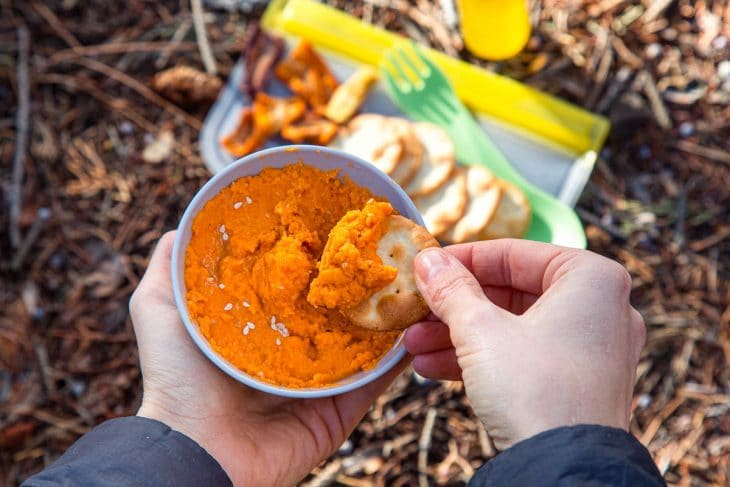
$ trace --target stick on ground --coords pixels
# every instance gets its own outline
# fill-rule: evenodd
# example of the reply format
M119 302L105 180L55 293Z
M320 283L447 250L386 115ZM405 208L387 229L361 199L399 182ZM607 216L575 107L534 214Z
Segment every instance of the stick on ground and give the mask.
M201 0L191 0L191 7L194 27L202 61L206 69L206 72L211 75L217 75L217 69L215 59L212 53L208 39L204 19L204 14Z
M16 144L13 162L12 183L10 193L10 208L9 229L10 241L13 248L17 248L21 241L19 222L22 204L22 183L25 171L24 165L28 142L28 131L30 107L30 86L28 62L30 46L29 32L26 26L20 25L17 32L18 40L18 56L17 75L18 97L18 109L16 115Z

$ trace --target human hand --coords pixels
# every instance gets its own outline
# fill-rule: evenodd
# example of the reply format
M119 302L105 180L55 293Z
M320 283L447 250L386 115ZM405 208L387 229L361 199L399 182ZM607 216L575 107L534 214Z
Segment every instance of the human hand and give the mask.
M138 343L143 380L143 401L137 415L160 421L191 438L208 451L222 466L235 485L293 485L338 448L354 428L373 402L405 365L400 365L381 378L361 388L339 396L317 399L290 399L269 395L244 386L219 370L197 348L183 326L174 301L171 283L170 266L174 232L170 232L162 237L151 259L148 269L130 301L130 310Z
M421 251L415 262L417 286L435 315L432 321L417 324L406 330L405 343L410 354L415 355L413 368L423 376L440 379L463 380L472 406L500 450L554 427L580 424L597 424L627 429L636 367L646 334L643 318L629 303L631 279L620 264L590 252L519 240L496 240Z

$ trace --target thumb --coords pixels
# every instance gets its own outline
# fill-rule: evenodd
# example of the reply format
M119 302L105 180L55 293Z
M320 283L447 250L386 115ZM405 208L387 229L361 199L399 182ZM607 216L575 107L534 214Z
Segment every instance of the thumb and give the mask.
M439 248L428 248L419 253L414 264L417 287L433 313L449 326L453 338L460 336L471 335L466 329L484 322L484 319L500 314L500 309L490 301L485 295L480 284L471 272L457 259L449 253Z

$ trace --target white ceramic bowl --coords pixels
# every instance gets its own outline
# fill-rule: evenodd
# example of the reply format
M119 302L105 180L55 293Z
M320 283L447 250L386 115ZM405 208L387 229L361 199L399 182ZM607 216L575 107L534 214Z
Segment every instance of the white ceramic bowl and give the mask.
M402 335L372 370L358 372L335 383L321 388L290 388L263 382L239 369L215 352L197 326L190 318L185 297L184 262L186 250L190 240L192 221L200 209L223 189L239 178L258 174L266 167L280 168L300 161L323 170L337 169L355 183L370 190L372 194L387 199L400 214L422 225L423 221L415 206L403 190L386 175L372 165L352 155L325 147L302 145L294 145L264 150L242 158L227 167L208 181L195 196L184 213L178 228L172 255L172 279L175 300L184 325L195 343L212 362L231 377L246 385L265 392L281 396L303 398L313 398L331 396L358 388L378 378L397 364L405 354Z

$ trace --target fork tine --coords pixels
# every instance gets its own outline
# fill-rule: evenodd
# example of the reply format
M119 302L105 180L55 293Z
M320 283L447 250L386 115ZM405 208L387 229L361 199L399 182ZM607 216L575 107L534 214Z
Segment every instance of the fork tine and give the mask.
M412 51L427 70L432 71L436 69L432 61L428 59L421 48L413 43L412 47Z
M390 63L383 62L382 65L383 72L385 75L383 77L388 87L393 94L400 93L405 94L410 92L410 86L405 83L399 83L397 80L398 76L395 75L392 70L393 70L392 66L388 66Z
M424 56L418 45L413 42L408 42L400 49L402 53L416 73L419 73L421 78L425 78L429 76L432 70L432 64Z
M401 91L407 92L413 89L413 77L409 75L408 71L401 60L397 57L395 50L391 50L384 56L397 74L396 78L401 86L406 89Z
M427 74L417 67L413 61L413 57L408 53L404 46L398 46L395 50L394 57L399 60L400 65L402 69L411 75L410 79L414 80L421 90L424 84L423 79Z

